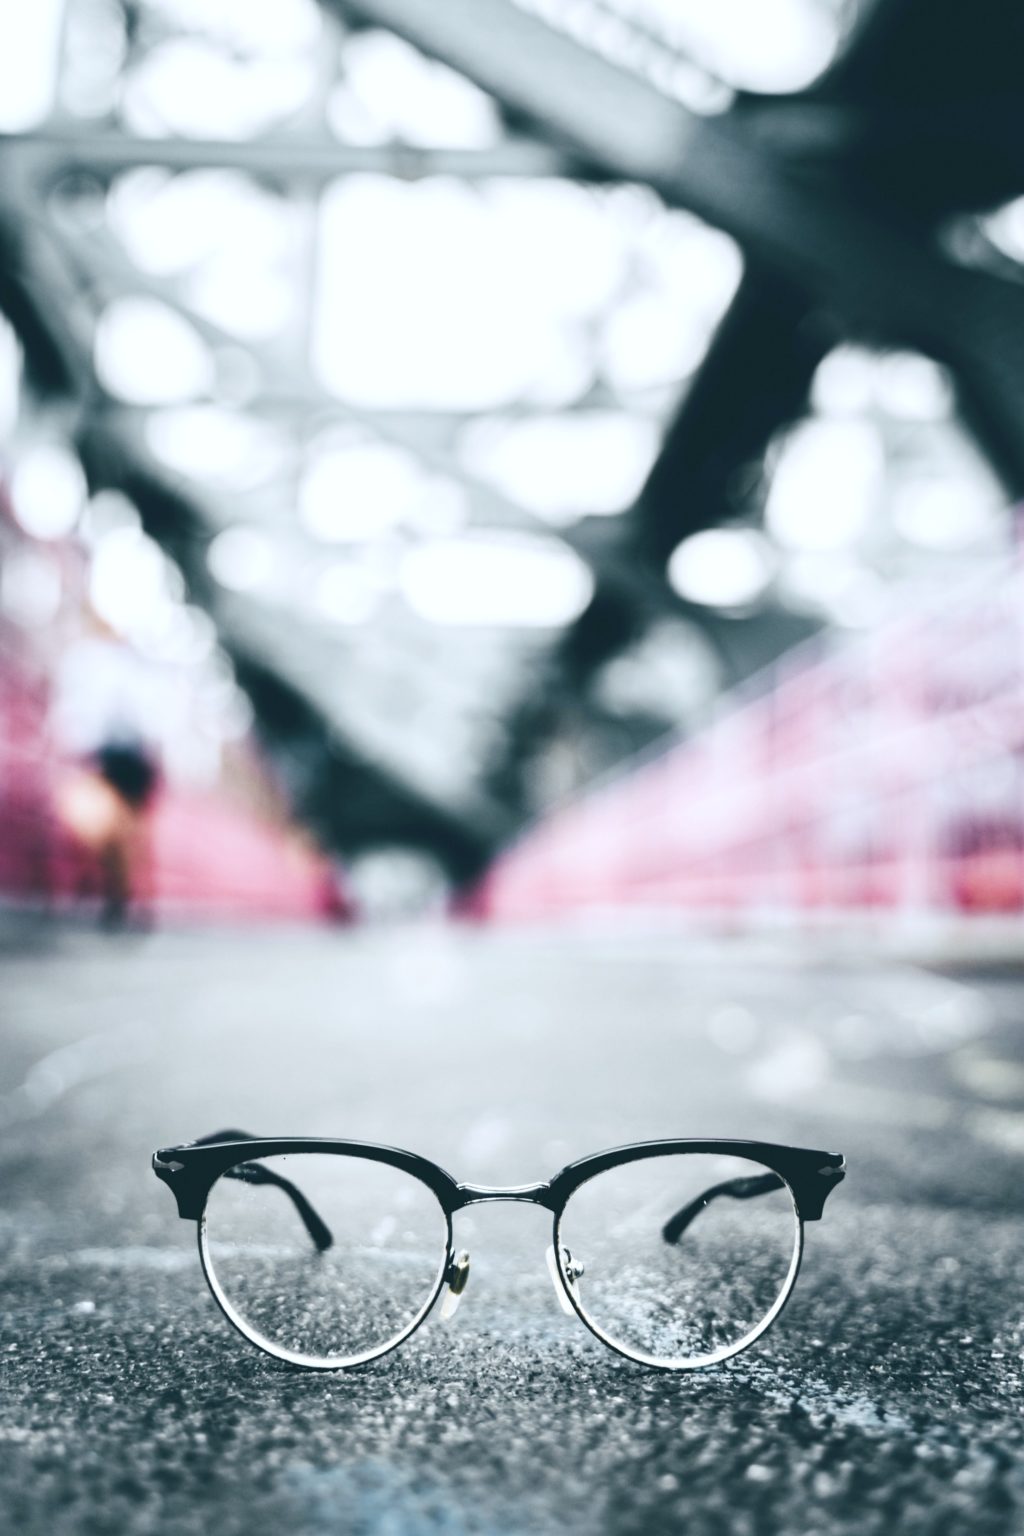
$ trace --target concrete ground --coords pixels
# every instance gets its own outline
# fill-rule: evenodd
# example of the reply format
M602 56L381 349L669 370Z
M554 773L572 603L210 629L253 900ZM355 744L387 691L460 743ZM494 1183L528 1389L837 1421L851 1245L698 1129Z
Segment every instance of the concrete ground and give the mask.
M105 938L84 932L10 933L0 944L0 1356L0 1526L6 1533L259 1536L687 1532L689 1536L1002 1533L1024 1530L1024 1229L1024 983L1009 976L949 978L889 965L808 962L739 946L715 948L621 934L566 938L426 930L361 935L274 931ZM339 1135L396 1143L427 1154L465 1180L516 1184L544 1178L575 1157L627 1140L698 1134L776 1140L846 1152L850 1174L809 1234L804 1269L791 1305L766 1339L728 1364L696 1374L658 1376L618 1358L558 1309L544 1266L548 1219L538 1208L495 1204L467 1213L455 1237L473 1251L472 1281L452 1324L431 1321L401 1350L357 1372L319 1376L279 1364L252 1351L223 1321L202 1281L193 1234L148 1168L151 1149L234 1124L264 1135Z

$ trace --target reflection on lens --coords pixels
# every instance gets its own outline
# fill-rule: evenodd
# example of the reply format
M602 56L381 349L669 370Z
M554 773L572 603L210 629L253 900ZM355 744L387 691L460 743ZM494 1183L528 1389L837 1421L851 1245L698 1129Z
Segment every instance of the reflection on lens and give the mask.
M560 1222L557 1247L562 1270L588 1323L608 1344L647 1363L680 1368L710 1364L726 1358L753 1340L776 1316L795 1281L801 1250L801 1230L791 1194L777 1174L745 1159L705 1154L667 1154L634 1161L597 1175L571 1195ZM570 1262L576 1279L566 1274Z
M253 1160L227 1171L211 1189L200 1233L202 1258L214 1293L233 1322L257 1345L295 1363L332 1366L357 1363L389 1349L415 1326L438 1292L447 1255L448 1223L436 1195L416 1178L386 1164L344 1155L306 1153Z

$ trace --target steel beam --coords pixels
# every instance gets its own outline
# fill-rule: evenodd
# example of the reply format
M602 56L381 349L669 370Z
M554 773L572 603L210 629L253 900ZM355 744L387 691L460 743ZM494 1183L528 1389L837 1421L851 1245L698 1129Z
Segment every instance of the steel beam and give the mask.
M744 249L805 287L815 302L831 311L847 334L883 335L889 344L916 347L954 368L967 379L979 416L991 424L991 443L1013 494L1024 494L1024 291L987 274L956 267L942 257L937 245L900 226L886 213L818 178L808 183L795 169L767 151L733 114L701 119L647 83L505 0L330 0L339 11L396 32L428 54L444 60L546 133L615 176L652 185L672 204L688 208L735 237Z
M79 413L78 434L92 482L124 490L136 500L147 526L182 562L192 589L211 599L201 560L211 522L196 496L184 498L124 425L103 412L104 395L93 374L91 317L80 278L38 212L28 183L9 177L0 189L0 300L12 287L55 358L59 359ZM404 781L398 768L383 764L348 736L336 711L328 720L313 681L289 662L284 665L264 627L221 613L222 643L250 669L277 676L280 688L301 704L304 720L324 722L314 751L331 759L322 767L330 784L340 762L350 785L358 781L361 804L374 795L395 809L395 820L413 841L436 848L460 877L473 872L493 845L499 830L489 810L478 825L473 812L437 801L416 785ZM339 845L354 846L359 840L351 830L347 843L341 836L342 815L337 808L329 822ZM418 840L409 830L416 825L423 834Z
M0 134L0 158L15 155L29 163L43 182L73 172L89 172L104 179L134 168L157 166L177 172L207 169L228 169L287 185L296 182L315 187L352 174L379 174L410 181L435 176L447 176L469 181L500 177L537 178L580 174L578 164L570 153L545 142L515 137L483 149L438 149L396 144L367 147L341 144L328 139L262 138L240 141L218 141L167 137L143 138L112 132L70 132L51 128L30 134Z

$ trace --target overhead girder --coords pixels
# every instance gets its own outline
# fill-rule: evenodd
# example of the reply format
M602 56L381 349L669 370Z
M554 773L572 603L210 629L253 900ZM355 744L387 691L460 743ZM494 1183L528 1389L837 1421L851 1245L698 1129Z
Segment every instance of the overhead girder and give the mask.
M369 411L333 397L314 377L308 363L272 343L247 341L244 348L276 387L304 400L307 413L319 413L324 421L339 417L358 423L387 441L411 451L432 471L459 481L470 492L479 520L486 528L531 529L549 533L548 525L462 465L444 445L431 440L431 433L404 413ZM615 590L620 604L630 604L634 623L643 626L653 615L684 611L693 623L708 631L730 674L745 675L749 658L768 659L758 637L762 616L721 620L694 605L683 605L661 578L657 561L645 560L642 542L625 545L616 520L597 518L560 532L560 537L592 568L598 590ZM168 280L138 273L105 232L96 230L65 249L68 261L80 263L83 276L108 285L113 292L123 292L130 285L174 305L212 346L237 344L231 336L185 301ZM662 515L678 520L679 513L668 511L665 484L655 475L639 506L650 510L639 526L653 525ZM797 630L802 637L810 626L773 610L767 618L780 646ZM786 285L779 278L768 287L768 300L780 296ZM695 515L684 498L679 503L683 517ZM124 409L107 404L104 411L125 414ZM624 523L626 539L637 515ZM780 329L784 335L787 311Z
M688 535L750 509L752 485L760 483L763 452L773 433L805 412L812 378L820 361L840 338L832 318L807 297L806 291L773 269L764 269L755 258L749 260L737 292L668 430L658 458L640 494L626 533L641 559L663 568L674 548Z
M1024 293L996 277L955 267L905 219L895 222L869 175L855 176L858 148L865 143L856 87L858 48L870 65L872 29L905 23L907 40L921 27L921 0L877 0L846 56L811 93L771 102L740 97L733 111L720 119L695 119L685 108L503 0L438 0L427 8L415 0L335 0L338 9L394 31L466 74L495 96L511 117L555 138L561 163L578 175L625 177L654 185L670 203L691 208L738 238L747 256L749 274L805 294L811 332L860 335L923 349L954 367L965 408L1011 490L1024 490ZM772 299L755 300L745 282L733 312L693 386L640 501L624 547L598 542L588 553L599 576L595 603L559 649L579 684L596 656L613 654L666 599L658 568L678 534L717 521L731 509L727 420L717 462L711 444L702 465L689 458L702 415L713 426L720 392L736 388L726 352L731 320L770 329ZM772 424L758 417L755 380L736 427L736 463L756 456L756 436ZM841 190L828 177L815 134L832 134L850 155ZM922 8L947 23L958 8L949 0ZM728 637L744 633L732 620L704 620ZM829 99L830 82L841 82L843 67L855 85ZM818 125L799 140L807 116L792 126L805 107ZM584 526L575 543L586 554L590 535ZM925 113L940 100L920 90ZM721 386L714 386L715 357L721 358ZM312 171L312 179L330 174L326 161ZM686 495L675 495L681 464ZM409 174L429 174L420 158ZM985 0L985 11L996 14L997 0ZM287 164L270 175L292 175Z
M615 549L607 551L590 605L556 645L545 674L546 698L534 684L522 700L509 725L509 752L493 769L493 786L507 802L526 810L531 755L555 731L571 700L584 696L599 668L641 637L653 615L669 606L656 598L668 586L659 578L674 547L689 535L749 509L765 446L774 433L803 413L815 368L837 338L827 317L809 305L805 293L782 276L748 263L735 297L668 432L659 455ZM675 610L696 622L716 650L726 681L737 681L757 671L815 631L815 621L772 604L752 621L678 603Z
M159 167L176 173L203 170L232 170L283 185L322 186L341 176L357 174L391 175L410 182L435 175L470 181L499 177L531 178L563 175L579 171L571 154L550 144L525 138L509 138L485 149L431 148L398 144L375 146L348 145L326 138L274 137L220 141L177 137L145 138L108 131L63 132L53 129L29 134L0 134L0 156L14 153L30 164L40 187L81 171L105 180L137 167Z
M653 87L505 0L442 0L428 9L411 0L336 0L343 10L388 27L462 71L515 113L615 174L639 180L732 234L743 247L748 274L678 413L622 538L589 608L559 645L547 671L548 701L533 687L513 720L509 758L495 769L494 782L522 803L512 766L557 718L554 696L584 686L600 663L637 637L646 619L634 582L622 580L622 561L659 571L678 540L739 510L735 476L758 459L775 429L801 412L816 363L844 335L919 348L954 369L965 414L1013 496L1024 492L1024 290L995 276L958 267L944 257L932 231L922 231L920 211L934 211L935 193L923 194L926 181L942 186L942 161L915 181L905 153L880 177L871 157L885 154L871 114L885 108L918 158L931 137L949 142L937 114L955 86L962 112L986 111L985 132L1007 128L1019 119L1016 73L1019 49L1009 50L1008 91L993 114L986 96L979 17L948 0L876 0L865 11L844 58L811 92L773 100L744 96L721 118L699 119ZM1020 185L1016 154L979 157L977 132L957 152L944 206L973 205ZM730 651L733 666L746 670L772 646L766 632L753 652ZM967 77L958 75L959 40L969 33ZM996 37L1005 6L984 0ZM942 44L935 25L946 31L947 54L937 71L930 66ZM973 181L961 173L973 150ZM721 645L731 621L720 619Z
M122 489L137 505L146 528L181 563L192 594L216 608L202 558L210 534L195 500L169 484L166 475L149 459L136 437L102 408L105 397L92 369L90 322L80 290L15 177L8 176L0 189L0 301L28 350L37 347L54 363L49 385L63 384L79 408L76 436L91 487ZM352 853L376 840L398 839L434 852L457 878L467 878L478 870L503 829L489 818L477 825L472 814L438 803L344 739L339 726L329 726L318 703L308 696L300 679L280 676L274 657L235 631L222 617L222 641L244 683L253 685L260 726L271 750L290 759L301 734L306 767L299 786L298 810L328 834L339 851Z
M889 344L916 347L953 368L974 402L994 461L1015 494L1024 491L1024 288L948 262L937 247L892 218L890 208L821 176L808 177L744 123L742 111L698 118L681 103L506 0L343 0L329 0L341 12L394 31L432 56L442 58L548 135L617 177L650 184L673 205L686 207L736 238L747 256L780 270L831 313L844 333L882 338ZM932 50L943 45L935 24L927 25L916 67L925 70ZM955 0L943 0L942 16L956 16ZM866 66L874 47L867 32L862 43ZM878 27L884 26L885 6L878 6Z

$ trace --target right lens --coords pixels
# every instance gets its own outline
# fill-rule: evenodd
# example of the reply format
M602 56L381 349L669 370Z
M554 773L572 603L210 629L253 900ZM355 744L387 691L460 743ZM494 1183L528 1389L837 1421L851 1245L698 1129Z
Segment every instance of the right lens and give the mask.
M308 1366L333 1367L355 1364L388 1350L416 1326L439 1292L448 1255L449 1221L436 1195L415 1177L386 1163L344 1154L301 1153L256 1159L228 1169L211 1188L200 1230L201 1254L210 1285L228 1316L253 1343L282 1358Z
M754 1340L779 1312L795 1280L801 1251L801 1228L790 1189L776 1173L748 1159L699 1153L671 1153L630 1160L594 1176L571 1195L558 1224L556 1249L563 1278L586 1321L606 1343L637 1360L668 1368L691 1368L721 1361Z

